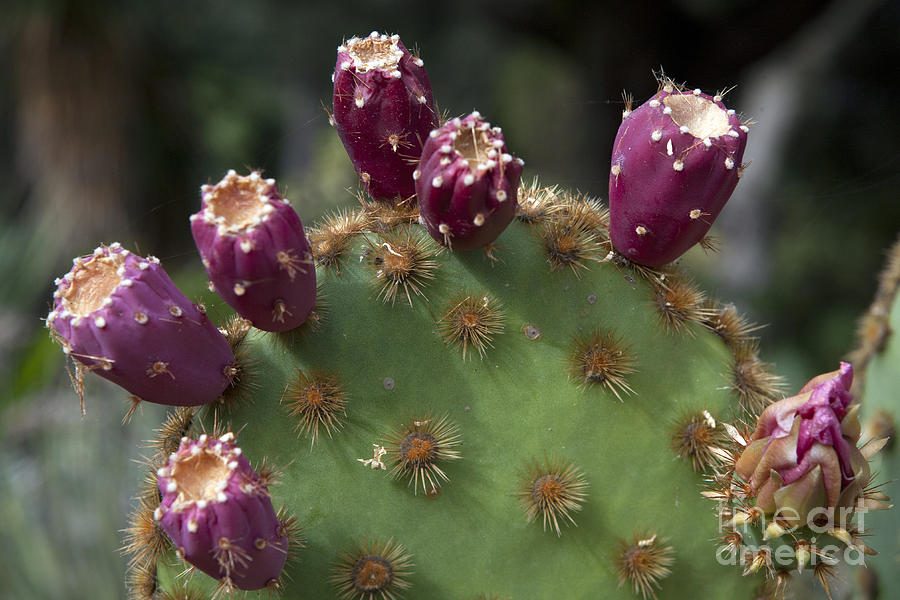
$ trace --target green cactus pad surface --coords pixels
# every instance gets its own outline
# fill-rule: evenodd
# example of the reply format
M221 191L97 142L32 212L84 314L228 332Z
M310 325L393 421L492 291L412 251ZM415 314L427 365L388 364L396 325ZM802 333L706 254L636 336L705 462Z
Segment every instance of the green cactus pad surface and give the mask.
M391 242L374 232L352 236L340 273L319 266L324 317L318 325L279 335L251 331L240 350L252 358L253 402L218 409L218 426L233 430L246 456L257 466L263 459L283 468L281 482L269 488L275 505L284 505L302 527L305 546L288 566L284 583L284 598L337 598L339 585L331 581L342 554L373 540L401 544L413 563L402 598L456 599L495 595L505 598L632 598L656 595L660 598L748 598L762 577L741 577L741 569L716 562L717 521L711 503L700 496L702 475L693 471L690 456L678 457L672 443L679 424L705 412L726 421L740 411L739 394L731 388L732 349L698 322L668 328L655 300L654 284L619 262L582 261L589 268L551 270L538 226L516 221L499 239L492 258L480 251L436 254L432 277L419 281L421 296L400 287L393 303L384 300L377 249L392 252ZM390 442L398 427L444 417L458 426L460 459L436 462L448 478L436 494L428 482L415 490L408 472L392 478ZM580 510L569 510L576 527L558 512L561 536L550 525L544 530L541 512L529 523L522 498L535 497L527 478L531 465L548 462L562 469L574 464L588 485ZM299 368L304 374L325 373L342 384L345 413L339 411L340 427L320 428L315 443L287 407ZM485 336L483 347L470 340L465 359L447 317L467 297L501 323ZM217 583L201 573L179 578L186 566L170 552L158 559L158 587L176 597L187 589L209 598ZM613 342L613 360L625 369L587 376L574 352L599 333ZM666 550L655 574L646 572L643 586L626 577L622 554L637 543ZM399 225L428 249L439 252L420 225ZM387 447L383 469L372 469L373 444ZM603 385L604 373L620 380L626 387ZM214 419L207 410L203 426L210 431Z

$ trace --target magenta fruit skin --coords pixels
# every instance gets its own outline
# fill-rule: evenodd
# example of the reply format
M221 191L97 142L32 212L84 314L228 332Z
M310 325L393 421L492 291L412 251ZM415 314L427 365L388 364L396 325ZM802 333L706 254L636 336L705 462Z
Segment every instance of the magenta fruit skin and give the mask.
M375 200L392 201L410 199L414 193L413 171L428 133L440 124L429 79L421 60L411 54L396 35L388 36L373 32L366 38L351 38L339 47L333 79L334 86L332 122L368 194ZM397 58L371 68L354 59L350 50L359 45L373 42L390 46L390 52Z
M198 307L181 293L154 257L142 258L116 244L98 247L92 255L74 259L73 269L57 282L53 311L48 315L47 326L53 330L65 353L77 360L99 375L119 385L142 400L171 406L190 406L206 404L216 399L230 383L230 372L235 359L227 340L209 319L202 307ZM69 311L63 298L73 284L74 273L84 264L116 255L123 260L117 272L122 279L100 307L85 315L76 315Z
M230 171L216 186L203 186L201 210L190 218L192 234L207 273L216 292L240 315L259 329L274 332L287 331L303 324L314 307L316 299L316 276L309 244L300 219L290 204L279 195L274 179L262 179L256 171L245 177ZM240 227L227 227L222 218L218 218L208 202L216 193L240 186L252 188L253 201L260 203L263 213L251 223Z
M484 121L477 111L462 119L454 118L442 127L431 132L424 146L420 163L414 175L421 219L429 233L437 242L454 250L470 250L484 247L493 242L513 220L516 211L518 189L524 162L509 153L501 130ZM477 137L486 150L475 159L478 165L470 168L470 161L453 145L463 142L463 136Z
M850 392L853 378L853 369L851 363L841 362L839 370L828 375L824 380L820 377L814 379L801 390L800 394L811 392L810 398L793 413L801 418L797 446L798 466L784 473L780 473L786 485L798 479L811 468L805 464L804 458L815 443L834 447L840 465L842 480L842 487L846 487L853 479L853 470L851 462L851 448L841 430L841 424L854 398ZM760 421L759 436L784 437L790 435L793 420L782 416L785 423L776 423Z
M153 516L187 562L216 579L228 578L235 587L244 590L262 589L279 577L286 561L289 542L275 512L267 489L240 450L233 442L233 434L227 433L218 439L202 434L198 440L183 438L178 450L171 455L167 465L158 470L158 486L162 499ZM216 484L203 482L208 498L186 497L176 479L178 465L204 453L223 463L219 469L227 469L227 475ZM201 485L195 479L190 483L195 488Z
M731 195L739 179L748 130L732 110L726 109L719 96L712 97L697 90L682 92L667 85L641 106L625 115L615 138L609 183L610 233L612 244L621 255L635 263L656 267L672 262L703 238ZM678 124L667 110L665 99L672 95L695 96L713 103L727 115L727 131L717 128L715 136L698 137Z

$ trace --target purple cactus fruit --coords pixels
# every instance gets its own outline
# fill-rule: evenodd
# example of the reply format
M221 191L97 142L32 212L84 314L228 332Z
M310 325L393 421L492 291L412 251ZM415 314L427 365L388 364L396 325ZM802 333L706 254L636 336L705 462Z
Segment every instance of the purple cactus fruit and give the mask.
M232 170L215 186L203 186L201 210L190 218L193 237L215 291L234 309L257 328L268 331L287 331L303 324L316 303L316 276L309 244L299 217L287 201L280 196L273 179L263 179L257 171L240 177Z
M47 318L47 326L52 329L64 352L101 376L112 381L143 400L161 404L182 406L206 404L216 399L229 384L235 359L227 341L205 314L205 310L188 300L175 285L154 257L142 258L115 244L97 248L92 255L76 258L72 269L63 277L56 280L57 289L54 293L54 308Z
M289 540L273 508L266 485L235 444L233 433L227 433L218 438L202 435L196 441L183 437L177 451L170 456L167 464L158 470L158 487L163 499L153 515L186 561L216 579L225 580L241 590L262 589L278 578L286 562Z
M614 248L626 258L636 263L652 267L662 266L674 260L703 238L731 195L739 179L748 130L732 110L725 108L720 95L709 96L698 90L684 91L665 80L663 87L649 100L633 111L626 110L614 143L609 183L610 235Z
M422 144L429 132L439 124L430 83L421 59L411 54L396 35L388 36L373 32L366 38L353 37L339 46L333 81L334 88L332 121L366 190L374 200L409 200L414 194L413 171L421 153Z
M423 149L421 160L414 174L421 219L431 236L438 242L455 250L465 250L483 247L493 242L514 218L517 204L517 193L524 162L509 153L500 127L493 127L476 111L463 119L454 118L438 129L431 131Z

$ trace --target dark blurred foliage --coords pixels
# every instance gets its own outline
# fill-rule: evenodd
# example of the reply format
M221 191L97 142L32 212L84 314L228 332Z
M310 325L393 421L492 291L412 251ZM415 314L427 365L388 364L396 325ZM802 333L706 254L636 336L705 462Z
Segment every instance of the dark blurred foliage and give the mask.
M862 34L838 54L830 72L823 74L803 98L803 110L799 113L785 151L778 185L769 201L768 240L771 245L769 286L755 291L750 298L757 312L771 325L765 342L792 346L798 352L810 352L815 368L823 369L851 344L850 327L874 295L875 277L884 259L883 252L900 231L900 149L891 142L900 134L900 113L896 110L900 85L894 72L900 55L900 2L889 2L876 13Z

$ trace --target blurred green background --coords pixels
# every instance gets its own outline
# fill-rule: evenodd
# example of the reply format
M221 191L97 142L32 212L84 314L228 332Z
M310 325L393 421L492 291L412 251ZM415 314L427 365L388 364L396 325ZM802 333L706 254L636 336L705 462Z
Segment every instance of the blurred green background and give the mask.
M400 34L407 45L419 47L441 108L456 116L476 109L504 130L510 149L526 160L526 174L605 198L611 145L620 120L623 88L641 102L657 89L650 70L662 68L675 79L709 91L736 86L726 102L758 122L750 134L747 155L752 164L714 229L722 250L710 256L693 249L683 260L713 295L732 301L764 328L763 354L796 387L815 373L833 369L852 344L855 322L874 294L876 269L900 225L899 78L890 72L900 61L900 1L863 0L770 2L694 0L628 2L461 0L450 3L374 0L368 2L220 1L4 0L0 7L0 186L0 389L0 472L6 493L0 495L0 599L113 599L125 597L120 537L139 477L140 443L162 419L161 407L147 406L124 428L125 394L95 377L88 380L88 415L83 419L67 381L62 354L49 341L41 319L49 311L53 279L69 269L71 258L113 241L158 257L190 296L200 296L206 282L188 230L187 217L199 207L198 186L221 177L227 169L262 168L279 182L307 224L337 205L353 205L356 182L352 168L326 117L336 47L344 37L378 31Z

